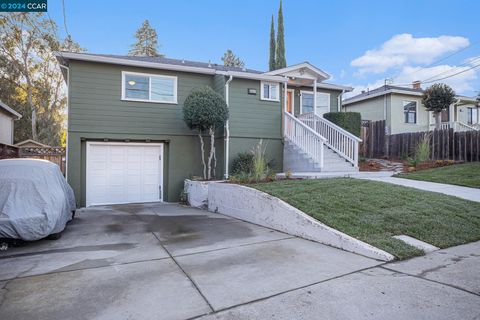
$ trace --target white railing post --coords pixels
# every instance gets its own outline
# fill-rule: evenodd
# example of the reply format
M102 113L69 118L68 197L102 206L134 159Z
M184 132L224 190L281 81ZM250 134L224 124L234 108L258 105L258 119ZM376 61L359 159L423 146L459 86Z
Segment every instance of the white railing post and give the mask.
M319 144L320 146L320 168L323 169L324 165L324 144L321 140Z
M358 154L359 150L358 150L359 145L358 143L354 143L354 153L353 151L354 160L353 164L356 169L358 166Z
M320 136L325 138L325 144L334 151L346 160L350 162L354 167L358 167L358 155L360 139L344 129L325 119L313 113L305 114L299 116L300 121L311 128ZM313 119L313 122L309 119Z

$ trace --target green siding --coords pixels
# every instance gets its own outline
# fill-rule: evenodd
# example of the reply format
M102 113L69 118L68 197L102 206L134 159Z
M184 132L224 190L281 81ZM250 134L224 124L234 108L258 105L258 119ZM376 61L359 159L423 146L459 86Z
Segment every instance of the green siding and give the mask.
M86 172L86 141L102 141L106 139L113 141L142 141L165 142L164 171L164 200L169 201L177 201L182 190L184 179L202 175L199 140L196 132L189 130L184 123L182 109L184 100L193 89L208 85L224 97L225 77L150 69L138 68L87 62L71 61L70 66L68 149L68 180L75 192L79 206L85 206ZM230 97L230 126L231 132L230 159L239 152L251 150L262 137L267 144L267 152L269 159L275 159L281 170L283 148L281 132L281 111L280 102L260 101L260 81L235 79L231 82ZM121 101L121 75L122 71L126 71L164 75L173 75L178 77L178 104ZM224 161L225 145L222 128L218 128L215 142L217 154L216 178L222 178L224 171ZM247 88L257 88L257 95L252 96L247 94ZM205 136L206 150L210 149L208 138Z
M283 171L283 141L280 139L262 139L265 147L266 145L266 157L267 161L274 160L275 167L271 168L279 172ZM230 138L230 153L229 162L231 166L233 160L238 153L244 152L248 152L254 149L260 140L261 139L255 138Z
M157 134L188 135L192 134L183 121L182 106L185 99L192 90L204 86L212 86L213 76L197 74L174 72L162 70L143 69L102 64L79 62L71 62L70 67L69 112L69 131L82 132L121 133L144 134ZM178 104L170 104L143 102L121 101L121 71L129 71L174 76L178 76Z
M260 99L260 81L234 78L230 84L230 136L229 165L231 166L233 160L238 153L251 151L262 138L267 147L267 160L275 159L276 169L281 171L283 163L282 116L282 108L280 102L265 101ZM249 88L257 89L257 95L248 95Z
M230 114L230 136L233 137L281 139L282 137L281 129L282 117L282 110L280 102L265 101L260 99L260 81L241 79L234 79L230 84L230 104L229 108ZM247 90L252 87L257 90L257 95L248 95Z
M214 77L206 75L127 67L94 63L78 62L70 62L68 151L68 180L76 194L78 205L85 206L86 170L86 141L107 139L118 141L130 140L160 142L165 141L164 174L164 200L169 201L177 201L183 186L183 180L194 175L198 176L202 174L198 137L195 132L188 129L184 123L182 109L184 100L193 89L207 85L212 86ZM127 71L167 75L174 75L178 77L178 104L121 101L121 71ZM221 165L224 156L216 161ZM223 153L223 148L219 147L219 154Z

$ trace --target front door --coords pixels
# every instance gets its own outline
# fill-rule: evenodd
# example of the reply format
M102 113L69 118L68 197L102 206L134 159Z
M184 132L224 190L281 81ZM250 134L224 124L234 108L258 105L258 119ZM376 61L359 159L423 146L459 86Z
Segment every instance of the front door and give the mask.
M294 90L289 89L288 91L287 89L287 112L293 115L294 111Z

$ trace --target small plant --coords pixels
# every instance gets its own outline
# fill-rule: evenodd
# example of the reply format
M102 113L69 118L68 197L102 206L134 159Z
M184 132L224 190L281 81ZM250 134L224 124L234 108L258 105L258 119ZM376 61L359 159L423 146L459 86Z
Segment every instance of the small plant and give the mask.
M237 178L239 183L250 183L252 180L250 173L245 172L241 172L235 177Z
M184 205L188 205L188 193L185 188L181 191L179 199L179 203Z
M290 169L286 171L285 174L286 179L290 179L292 178L292 174L293 174L291 170Z
M244 152L236 155L232 162L232 174L234 175L238 174L242 172L251 172L253 168L253 162L254 154L250 152Z
M266 170L265 177L266 175L265 180L269 182L276 180L276 171L271 169L268 165Z
M427 161L430 157L430 135L429 133L425 133L421 140L416 147L415 152L415 157L418 163L421 163Z
M267 169L267 162L265 156L266 146L264 146L263 141L264 140L260 140L259 142L253 150L252 152L253 154L253 160L252 175L253 179L257 182L263 179L265 175L265 173Z

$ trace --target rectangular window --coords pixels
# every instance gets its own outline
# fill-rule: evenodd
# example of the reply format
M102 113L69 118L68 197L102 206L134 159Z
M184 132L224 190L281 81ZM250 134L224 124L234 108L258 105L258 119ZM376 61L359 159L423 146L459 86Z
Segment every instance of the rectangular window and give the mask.
M165 103L177 103L177 77L147 74L122 72L122 88L123 86L122 95L122 100L143 101Z
M469 107L467 110L468 114L468 124L474 124L478 123L478 110L477 108L473 108Z
M404 115L404 122L407 123L415 124L416 123L417 103L416 101L403 101Z
M325 113L330 112L330 93L325 93L317 92L317 97L316 114L321 116ZM308 113L313 112L313 107L314 101L313 92L309 91L301 91L301 113Z
M261 99L264 100L275 101L279 101L279 87L278 83L261 82Z

